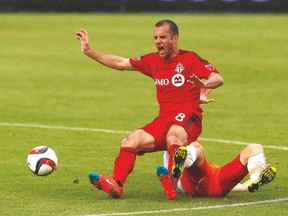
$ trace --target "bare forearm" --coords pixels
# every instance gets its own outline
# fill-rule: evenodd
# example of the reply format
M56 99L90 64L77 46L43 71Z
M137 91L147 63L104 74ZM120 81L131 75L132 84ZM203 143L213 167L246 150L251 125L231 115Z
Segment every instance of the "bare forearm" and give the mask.
M84 54L98 62L106 66L110 67L114 69L121 70L133 70L133 69L129 62L129 59L128 59L118 56L108 54L104 54L98 51L97 51L90 49L86 49L88 50L84 50Z
M224 84L224 80L223 79L219 74L215 73L213 73L213 75L212 73L206 81L204 81L204 84L205 88L210 89L214 89Z

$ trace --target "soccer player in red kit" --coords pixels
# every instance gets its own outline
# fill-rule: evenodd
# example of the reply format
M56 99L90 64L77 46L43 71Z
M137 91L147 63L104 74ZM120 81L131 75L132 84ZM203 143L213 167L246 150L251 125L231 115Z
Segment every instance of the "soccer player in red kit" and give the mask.
M154 41L157 52L144 55L139 58L125 58L118 56L106 54L90 49L88 33L83 29L76 33L77 37L80 41L82 50L84 54L104 65L119 70L136 70L152 78L156 86L157 99L159 104L159 115L151 122L141 128L134 131L122 140L119 155L115 160L113 178L95 173L90 173L89 178L91 183L96 187L104 191L113 198L119 198L123 192L123 187L127 177L133 170L136 159L136 154L140 155L146 152L151 152L163 150L167 150L170 155L174 154L175 149L196 140L202 131L202 110L199 105L200 101L200 93L201 89L215 89L223 84L223 80L216 69L213 65L196 54L196 53L179 49L177 44L179 35L177 26L172 20L161 20L154 27ZM177 166L172 169L173 164L173 157L169 158L169 170L177 172L179 169Z
M234 160L222 166L207 162L203 146L197 142L193 142L189 145L179 147L174 153L174 160L177 161L178 165L183 168L183 172L179 180L175 182L174 178L165 166L158 166L156 170L157 176L163 187L168 199L173 199L177 198L176 188L184 193L189 194L195 197L222 197L226 195L231 191L240 192L254 192L264 185L270 183L274 178L276 174L276 168L266 164L266 158L264 152L263 146L259 144L251 144L246 147L238 154ZM240 181L249 173L250 177L246 182L240 184ZM167 164L164 156L164 165ZM182 157L183 154L187 157Z

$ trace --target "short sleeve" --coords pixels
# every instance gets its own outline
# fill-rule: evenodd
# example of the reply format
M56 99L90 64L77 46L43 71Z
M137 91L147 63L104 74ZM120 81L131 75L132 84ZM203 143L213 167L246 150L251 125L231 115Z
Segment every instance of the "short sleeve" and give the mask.
M131 58L129 59L130 63L133 67L133 68L147 76L152 77L152 67L154 58L153 58L152 54L148 54L137 58Z
M192 67L192 72L200 78L204 78L207 79L211 73L219 73L217 69L208 61L200 57L198 54L194 53L193 52L192 59L193 62Z

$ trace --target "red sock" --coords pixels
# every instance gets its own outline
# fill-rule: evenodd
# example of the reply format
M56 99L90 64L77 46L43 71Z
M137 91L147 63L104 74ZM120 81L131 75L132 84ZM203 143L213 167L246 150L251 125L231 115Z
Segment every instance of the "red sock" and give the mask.
M115 160L114 164L114 168L113 179L121 186L123 186L128 176L132 171L134 167L136 159L136 151L134 148L130 147L121 147L120 150L118 157Z
M169 159L168 165L168 169L170 172L171 173L172 173L172 169L173 163L174 162L173 157L175 150L179 147L181 146L177 144L173 144L168 148L168 152L170 156Z

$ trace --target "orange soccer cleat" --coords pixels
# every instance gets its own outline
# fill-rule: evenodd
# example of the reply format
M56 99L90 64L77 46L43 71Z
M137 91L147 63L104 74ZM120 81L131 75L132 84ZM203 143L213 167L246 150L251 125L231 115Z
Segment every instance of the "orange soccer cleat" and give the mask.
M112 178L111 177L95 173L90 173L89 175L89 179L90 183L94 185L97 189L105 191L108 195L109 196L113 198L120 198L122 195L123 191L123 187L119 186L117 182Z

